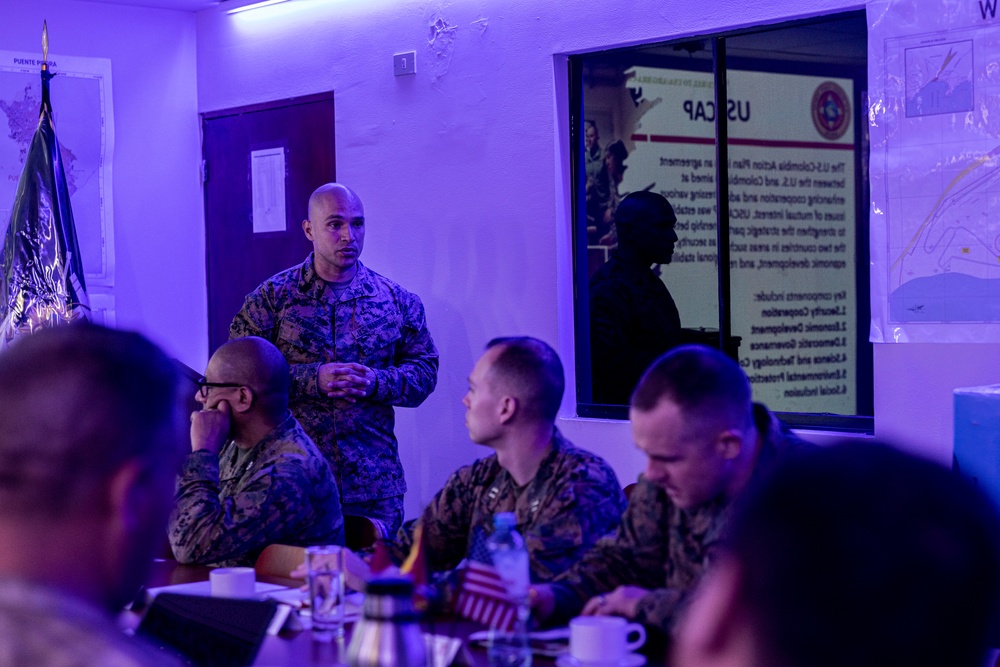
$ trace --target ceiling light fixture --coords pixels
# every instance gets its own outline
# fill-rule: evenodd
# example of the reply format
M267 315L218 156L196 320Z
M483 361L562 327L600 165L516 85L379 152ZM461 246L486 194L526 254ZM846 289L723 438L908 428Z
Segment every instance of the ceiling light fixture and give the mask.
M289 0L222 0L222 5L226 10L228 14L234 14L288 1Z

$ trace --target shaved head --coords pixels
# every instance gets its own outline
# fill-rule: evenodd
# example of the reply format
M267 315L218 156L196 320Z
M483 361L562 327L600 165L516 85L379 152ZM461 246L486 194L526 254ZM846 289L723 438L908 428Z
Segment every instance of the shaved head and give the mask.
M358 208L363 216L363 205L357 194L348 187L339 183L327 183L316 189L309 198L308 207L308 215L310 220L319 222L325 214L325 204L332 200L349 204Z
M222 381L242 384L251 388L259 401L269 415L279 417L288 409L289 377L289 366L281 352L270 341L257 337L245 337L232 340L219 347L210 361L214 375Z
M314 266L319 276L326 281L340 283L353 279L357 269L357 261L363 249L366 229L363 205L359 197L350 188L338 183L328 183L316 189L310 197L308 205L308 217L303 223L303 230L308 240L312 242Z

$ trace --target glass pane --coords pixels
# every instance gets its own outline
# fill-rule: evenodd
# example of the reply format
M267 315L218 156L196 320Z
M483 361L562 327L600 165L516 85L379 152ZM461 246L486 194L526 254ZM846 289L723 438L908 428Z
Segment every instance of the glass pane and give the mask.
M831 428L865 428L854 417L872 415L872 361L868 333L867 133L862 110L867 60L867 30L863 10L820 19L752 30L725 37L727 82L727 165L716 164L715 78L709 37L577 56L571 59L574 137L576 335L578 407L581 415L626 417L630 392L642 371L657 356L680 341L719 345L718 328L727 308L733 330L725 351L740 361L754 385L755 398L788 417L809 412ZM621 201L637 191L662 195L674 206L676 239L670 259L652 257L656 229L630 250ZM717 182L728 179L729 279L721 307L719 297ZM612 268L635 256L628 271Z
M640 374L655 358L677 343L696 340L717 344L719 319L716 235L714 90L710 51L701 41L585 57L582 67L582 157L581 178L585 215L578 217L578 257L586 256L592 384L580 388L581 399L589 388L593 403L626 405ZM663 248L667 215L658 209L655 198L632 197L635 207L616 208L629 194L651 192L668 199L676 219L672 252Z
M865 74L866 30L863 20L836 20L827 25L795 26L726 39L730 108L729 147L731 307L733 335L741 337L740 360L753 385L755 399L778 411L859 415L858 362L871 349L862 339L868 323L858 317L859 305L867 301L867 289L858 289L859 251L866 248L866 240L859 241L859 220L866 214L859 191L861 157L865 153L857 89Z

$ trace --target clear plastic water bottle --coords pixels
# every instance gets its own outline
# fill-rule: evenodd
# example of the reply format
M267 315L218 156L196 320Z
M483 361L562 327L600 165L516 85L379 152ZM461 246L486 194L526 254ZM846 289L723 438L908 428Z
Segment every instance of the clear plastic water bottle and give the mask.
M522 537L516 530L516 516L512 513L497 513L494 518L495 531L487 540L487 546L498 574L506 582L509 595L517 601L517 618L512 631L496 630L492 632L488 649L488 662L490 667L531 667L532 657L528 635L530 612L528 593L530 582L529 556Z

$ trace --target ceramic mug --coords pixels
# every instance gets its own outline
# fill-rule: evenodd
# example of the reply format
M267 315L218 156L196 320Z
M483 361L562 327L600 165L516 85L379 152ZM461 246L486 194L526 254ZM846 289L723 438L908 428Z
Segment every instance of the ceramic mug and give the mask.
M646 632L642 625L635 623L628 623L624 618L613 616L582 616L570 620L570 641L569 645L570 655L580 663L607 663L614 664L620 661L629 653L642 646L646 639ZM635 637L630 642L629 637Z
M217 568L209 572L211 592L212 597L243 598L255 597L256 587L255 572L253 568L247 567L234 567L232 568Z

